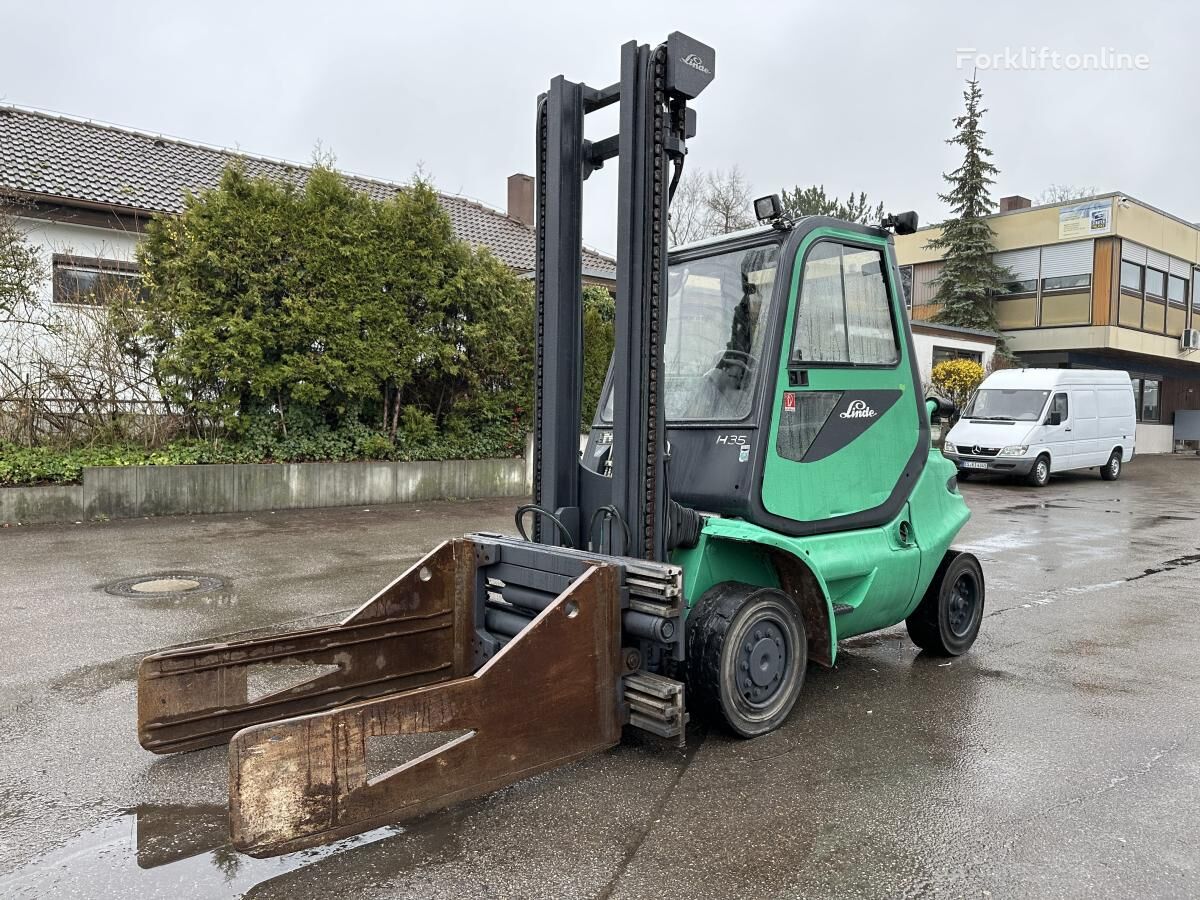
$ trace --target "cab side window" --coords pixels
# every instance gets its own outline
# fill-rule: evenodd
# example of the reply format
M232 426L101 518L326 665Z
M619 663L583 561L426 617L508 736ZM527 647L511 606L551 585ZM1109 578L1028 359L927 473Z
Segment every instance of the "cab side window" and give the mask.
M899 360L899 347L890 307L885 277L885 261L881 250L860 248L831 241L819 241L809 252L805 260L797 307L797 313L791 358L793 364L895 365Z
M1048 415L1048 422L1054 422L1063 423L1067 421L1069 412L1068 403L1068 398L1066 393L1056 393L1052 400Z

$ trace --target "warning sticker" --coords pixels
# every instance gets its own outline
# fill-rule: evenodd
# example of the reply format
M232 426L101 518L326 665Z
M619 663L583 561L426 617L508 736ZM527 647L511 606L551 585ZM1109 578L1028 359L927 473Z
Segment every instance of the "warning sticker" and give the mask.
M796 396L795 392L785 392L783 396L783 408L785 412L795 412L796 408Z

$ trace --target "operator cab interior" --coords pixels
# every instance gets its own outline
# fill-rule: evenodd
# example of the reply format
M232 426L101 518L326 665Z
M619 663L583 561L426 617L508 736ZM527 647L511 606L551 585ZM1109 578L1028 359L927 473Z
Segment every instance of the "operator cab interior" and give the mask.
M774 288L780 253L779 241L699 256L687 255L669 266L666 332L664 338L664 399L666 419L671 424L738 423L750 416L764 352L770 346L768 338ZM607 385L601 424L611 424L613 408L612 384ZM774 361L768 351L767 366Z

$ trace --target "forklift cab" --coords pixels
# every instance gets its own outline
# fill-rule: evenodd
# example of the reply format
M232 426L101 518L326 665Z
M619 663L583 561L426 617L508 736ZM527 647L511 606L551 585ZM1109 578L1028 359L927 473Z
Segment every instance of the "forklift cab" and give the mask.
M666 473L671 497L684 505L793 536L872 527L892 520L906 501L929 454L929 430L890 235L885 230L811 216L786 227L770 225L681 247L669 256L663 392L670 455ZM603 475L611 452L613 399L611 371L583 458L583 466Z

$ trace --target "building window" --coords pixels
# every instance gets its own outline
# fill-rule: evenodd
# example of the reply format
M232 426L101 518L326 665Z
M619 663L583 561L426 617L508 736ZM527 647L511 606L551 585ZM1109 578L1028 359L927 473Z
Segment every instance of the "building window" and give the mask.
M1166 335L1174 337L1180 337L1187 326L1187 300L1188 288L1186 279L1178 275L1168 274L1167 290Z
M1143 290L1143 274L1144 270L1142 266L1128 261L1122 261L1121 268L1121 286L1122 290L1130 291L1140 295Z
M1161 418L1160 404L1161 380L1141 377L1131 377L1137 413L1137 421L1145 423L1159 423Z
M1158 298L1163 298L1166 296L1165 285L1165 273L1155 269L1147 268L1145 275L1145 290L1147 295Z
M1014 299L1018 297L1035 295L1037 291L1042 251L1041 247L1035 247L998 253L994 255L993 261L1007 273L1008 280L1004 285L1005 299Z
M965 349L939 346L934 346L932 352L932 365L936 366L942 362L958 359L968 359L982 365L983 357L982 352Z
M920 319L929 318L935 310L928 308L933 304L939 285L937 280L943 268L942 261L937 261L912 265L912 279L911 306L910 311L913 319Z
M76 305L103 305L118 300L145 300L145 292L136 264L120 261L91 258L87 259L55 254L53 261L53 302L57 304Z
M906 309L911 310L912 306L913 286L913 265L909 265L900 267L900 273L901 285Z
M1042 286L1044 291L1062 291L1086 289L1090 288L1090 274L1061 276L1045 278Z
M1007 297L1018 295L1030 295L1036 293L1037 287L1037 279L1026 279L1022 280L1011 281L1004 284L1004 289Z
M1179 276L1171 275L1168 280L1168 291L1167 295L1168 299L1173 305L1182 306L1186 304L1187 288L1187 284L1186 280Z

